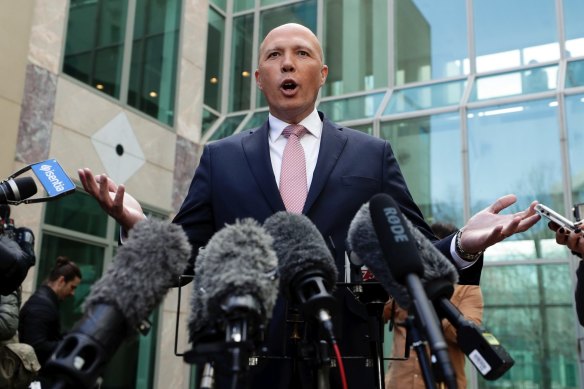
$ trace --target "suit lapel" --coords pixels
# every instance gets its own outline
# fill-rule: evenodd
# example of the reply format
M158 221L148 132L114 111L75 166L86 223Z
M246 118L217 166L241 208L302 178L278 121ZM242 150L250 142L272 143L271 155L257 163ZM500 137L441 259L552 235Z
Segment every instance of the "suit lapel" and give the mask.
M338 160L344 148L348 138L340 131L338 127L324 117L323 122L323 127L318 158L306 202L302 213L307 214L326 184L330 175Z
M260 188L264 197L270 205L274 212L284 210L285 208L275 180L270 158L268 142L268 120L264 125L255 130L252 130L250 134L242 138L242 145L248 164L257 184ZM251 192L249 196L254 196Z

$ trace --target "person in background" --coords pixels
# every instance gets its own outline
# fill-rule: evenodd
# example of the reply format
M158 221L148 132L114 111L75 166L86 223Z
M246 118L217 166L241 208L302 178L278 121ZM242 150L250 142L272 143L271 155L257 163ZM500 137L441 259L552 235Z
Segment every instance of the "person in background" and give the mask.
M41 368L39 379L42 385L48 383L48 378L43 376L43 367L57 346L62 337L59 310L59 303L67 298L74 296L76 288L80 284L82 277L81 271L75 263L65 256L59 256L45 281L23 305L20 312L20 322L19 327L20 341L33 347L37 355Z
M386 304L384 311L384 321L393 320L394 327L392 358L397 358L390 361L385 378L386 389L425 389L425 384L417 355L411 348L408 359L402 359L406 348L406 338L407 332L404 323L409 313L400 307L392 298ZM472 275L466 274L465 280L459 280L459 284L455 285L454 292L450 300L455 307L461 312L466 319L474 322L480 326L482 322L484 303L479 284L482 270L482 257L479 263L472 266ZM465 371L465 355L458 345L456 328L446 319L442 319L442 326L445 339L448 346L448 350L457 381L457 388L462 389L467 388L467 383ZM431 225L433 233L440 239L445 238L456 233L459 229L452 224L437 222ZM471 282L465 285L460 282Z

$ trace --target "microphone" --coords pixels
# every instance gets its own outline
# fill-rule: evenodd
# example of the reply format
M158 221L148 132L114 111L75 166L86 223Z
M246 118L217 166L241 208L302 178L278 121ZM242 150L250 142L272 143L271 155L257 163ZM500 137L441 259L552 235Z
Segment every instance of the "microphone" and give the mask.
M173 286L186 267L190 256L191 248L185 233L180 226L153 219L141 221L135 225L124 245L119 248L112 264L101 279L92 286L90 293L84 304L84 315L59 344L44 368L49 376L55 378L53 388L89 388L93 386L109 360L126 337L132 334L137 329L145 333L149 328L147 321L149 315L162 300L169 288Z
M370 212L373 225L383 254L387 261L390 271L398 282L405 284L411 299L411 303L414 309L417 322L424 332L429 343L431 351L441 369L443 379L448 387L455 388L456 384L455 374L451 364L445 340L435 310L428 299L420 278L424 275L424 265L418 253L418 249L398 205L391 196L381 193L372 197L370 201Z
M274 214L265 220L264 227L274 240L273 246L278 258L278 270L280 277L280 291L290 300L300 305L300 308L305 315L317 319L323 326L332 343L336 343L333 331L332 318L337 311L336 300L330 293L334 288L338 273L334 260L320 232L306 216L281 211Z
M32 177L20 177L18 178L10 178L0 183L0 204L6 204L19 203L22 201L31 197L37 193L37 186Z
M240 374L247 368L248 353L255 348L272 313L277 298L278 282L275 273L277 258L272 246L272 238L254 219L243 219L218 231L200 251L195 264L195 275L189 321L189 336L194 348L186 353L184 358L187 363L203 363L211 359L216 370Z
M450 261L404 216L405 222L414 240L424 267L424 274L422 278L427 295L434 303L437 313L448 320L457 330L457 344L481 374L488 380L493 380L498 378L513 366L514 362L511 357L499 343L495 337L477 324L465 318L449 299L452 294L452 284L457 282L457 273ZM410 302L404 288L396 282L385 261L375 232L369 211L369 203L365 203L359 210L351 223L348 234L348 246L352 251L352 255L357 256L370 268L389 294L393 296L400 306L407 308Z

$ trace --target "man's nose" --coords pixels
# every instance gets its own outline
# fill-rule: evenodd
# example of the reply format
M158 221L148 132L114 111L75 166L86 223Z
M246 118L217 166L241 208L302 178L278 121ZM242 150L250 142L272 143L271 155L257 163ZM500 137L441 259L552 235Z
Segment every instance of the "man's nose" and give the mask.
M295 70L294 60L292 55L288 54L287 54L283 56L283 58L281 66L283 72L290 72Z

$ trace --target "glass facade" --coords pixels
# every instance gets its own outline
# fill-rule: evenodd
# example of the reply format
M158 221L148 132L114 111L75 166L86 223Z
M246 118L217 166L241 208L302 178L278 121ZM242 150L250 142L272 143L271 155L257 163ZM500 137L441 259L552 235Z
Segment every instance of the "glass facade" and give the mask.
M225 24L233 26L231 35L207 43L222 50L218 55L226 59L229 79L219 92L230 95L213 105L205 100L205 112L216 114L205 138L216 140L229 134L261 125L267 117L266 104L250 77L249 82L240 76L251 65L250 74L255 70L259 43L270 28L286 22L300 22L316 33L322 43L330 76L321 91L318 108L334 121L390 141L414 198L429 222L444 221L459 225L502 195L515 193L519 201L505 213L524 209L535 199L570 216L573 203L584 202L584 32L582 0L537 1L465 0L438 2L427 0L362 0L260 1L227 1L224 8L212 3L209 11L220 15ZM584 330L576 323L573 299L573 274L577 261L566 248L559 245L543 221L527 232L519 234L486 250L482 284L485 301L484 325L494 333L516 362L514 367L497 381L485 381L474 368L468 369L470 388L577 388L583 386L581 357L578 353L578 339L584 337Z
M180 19L181 11L181 0L125 0L121 1L107 0L71 0L69 7L69 13L63 72L105 93L169 126L174 126L174 112Z

